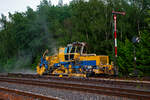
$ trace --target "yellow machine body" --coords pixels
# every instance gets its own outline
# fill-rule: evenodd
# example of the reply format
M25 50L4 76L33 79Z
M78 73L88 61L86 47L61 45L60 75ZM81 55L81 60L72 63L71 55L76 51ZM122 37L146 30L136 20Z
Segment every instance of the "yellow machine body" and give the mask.
M46 50L41 58L41 60L37 67L37 74L41 75L46 74L60 75L61 78L64 74L65 75L72 77L74 76L79 77L84 77L101 74L105 74L114 75L114 66L111 64L109 64L109 57L104 55L88 54L85 48L87 48L86 43L80 42L75 42L71 44L66 45L68 46L67 47L63 47L59 48L59 50L57 54L52 56L46 56L47 52Z

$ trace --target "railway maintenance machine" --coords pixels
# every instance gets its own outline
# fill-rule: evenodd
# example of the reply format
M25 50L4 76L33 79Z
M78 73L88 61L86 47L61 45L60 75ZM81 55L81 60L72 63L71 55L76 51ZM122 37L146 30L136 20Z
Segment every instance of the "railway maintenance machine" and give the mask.
M110 75L114 75L114 66L113 64L109 64L109 57L104 55L88 54L87 53L87 44L83 42L73 42L72 44L68 44L67 47L63 47L59 48L59 49L58 53L52 56L47 56L48 50L46 50L40 60L40 62L37 66L37 74L41 75L46 74L57 75L60 77L65 76L74 77L85 77L97 75L104 74Z

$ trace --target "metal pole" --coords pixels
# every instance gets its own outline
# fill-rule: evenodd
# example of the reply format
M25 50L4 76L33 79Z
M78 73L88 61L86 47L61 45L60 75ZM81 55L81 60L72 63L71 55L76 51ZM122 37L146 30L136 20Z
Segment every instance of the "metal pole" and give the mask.
M114 16L114 38L115 42L114 40L115 44L115 56L117 59L117 26L116 21L117 17L115 13Z
M136 70L136 48L134 43L134 70Z
M114 43L115 57L114 63L115 65L115 75L118 75L118 71L117 62L117 22L116 24L117 20L117 16L118 15L114 14Z
M136 44L140 42L140 41L139 37L135 36L132 38L133 46L133 50L134 62L134 74L136 77L138 73L136 69Z
M112 11L112 13L114 16L113 20L114 18L114 47L115 51L115 55L114 59L115 57L114 61L115 69L114 67L115 73L115 75L118 75L118 71L119 69L117 65L117 14L121 15L125 15L125 12L118 12Z

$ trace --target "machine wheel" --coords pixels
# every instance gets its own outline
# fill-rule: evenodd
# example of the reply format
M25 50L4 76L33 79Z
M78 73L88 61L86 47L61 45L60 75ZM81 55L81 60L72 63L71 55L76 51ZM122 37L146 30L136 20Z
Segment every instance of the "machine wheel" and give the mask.
M43 74L45 71L46 70L44 66L41 67L37 66L37 72L39 75L43 75Z
M95 75L95 73L93 72L89 72L85 74L87 75L85 76L90 77Z

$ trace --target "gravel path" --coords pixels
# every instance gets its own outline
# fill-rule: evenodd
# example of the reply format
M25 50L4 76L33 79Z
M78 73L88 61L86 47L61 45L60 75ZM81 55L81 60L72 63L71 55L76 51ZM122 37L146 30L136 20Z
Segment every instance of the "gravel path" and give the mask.
M10 89L16 89L25 91L34 93L38 94L36 93L41 94L47 96L51 96L56 97L60 100L136 100L134 99L129 99L125 97L119 97L113 96L101 95L89 93L78 92L69 90L65 90L59 89L50 88L39 86L28 85L18 84L4 82L0 82L0 87L6 87Z

